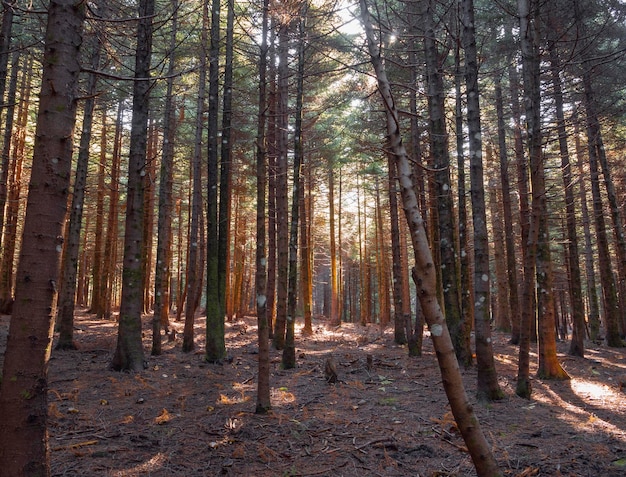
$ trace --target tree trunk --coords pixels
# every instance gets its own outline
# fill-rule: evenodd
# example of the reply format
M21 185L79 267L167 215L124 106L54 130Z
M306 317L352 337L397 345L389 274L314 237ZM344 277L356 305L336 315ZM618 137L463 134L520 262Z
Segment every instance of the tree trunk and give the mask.
M434 2L429 1L424 16L426 32L424 40L426 60L426 80L428 91L428 105L430 125L431 151L436 171L434 175L436 203L438 219L439 251L441 259L441 283L443 290L444 309L447 323L452 337L457 358L466 366L471 365L472 355L465 332L465 325L462 320L460 290L460 274L458 262L457 227L454 218L450 171L450 162L448 146L448 135L445 121L443 77L440 68L441 61L437 47L434 28L433 9Z
M105 306L105 299L106 277L103 273L106 269L104 257L105 238L104 223L105 172L106 162L107 140L107 124L106 109L103 105L102 110L102 118L99 160L98 169L98 182L96 194L96 220L94 234L94 240L92 278L92 292L90 312L101 318L104 314Z
M560 71L562 66L556 48L556 39L552 39L547 43L550 55L550 66L554 96L561 163L565 196L567 239L566 243L567 265L569 278L568 282L571 301L573 331L569 351L570 355L584 357L585 320L579 259L578 239L576 230L577 222L570 158L568 146L568 137L565 124L563 93L561 84ZM550 28L550 32L556 32L555 28Z
M147 132L150 94L152 83L149 79L152 44L153 16L155 8L155 0L140 0L138 8L137 45L135 60L135 79L133 87L133 100L132 121L130 135L128 175L122 282L122 290L116 351L113 357L112 369L139 371L145 367L142 339L143 281L142 277L143 247L143 212L144 198L143 177L145 173L147 145Z
M341 317L338 313L339 308L338 304L339 300L338 289L338 274L337 257L336 234L335 218L336 214L335 209L335 186L334 169L335 165L333 160L329 158L328 165L328 193L329 215L329 233L330 275L330 312L329 321L332 326L339 326L341 323Z
M506 136L506 129L501 85L499 76L495 76L495 85L499 155L499 166L505 241L506 249L506 262L508 289L509 318L511 329L511 336L519 340L520 326L520 310L518 288L519 287L515 243L515 232L513 221L511 194Z
M211 7L211 21L209 59L208 140L208 174L207 197L208 208L207 219L207 267L206 296L207 303L206 310L206 350L205 359L209 362L217 363L222 361L226 354L224 334L224 317L221 313L222 309L219 290L219 264L218 182L218 106L219 76L220 26L220 0L212 0Z
M474 233L474 294L475 338L478 374L477 381L477 395L479 399L494 400L502 399L504 395L498 383L492 344L490 322L490 287L489 252L486 211L484 192L482 149L482 137L480 115L477 50L475 32L474 5L473 0L462 0L463 12L462 33L465 56L465 75L467 94L467 108L470 162L470 173L473 227Z
M0 245L3 245L3 233L5 222L5 210L8 193L8 182L10 163L10 155L13 131L16 98L20 55L19 51L12 52L11 72L6 106L0 109L0 113L6 108L6 121L4 129L4 138L2 150L2 158L0 168ZM5 96L1 95L0 101Z
M59 308L58 312L59 330L59 338L56 349L77 349L73 338L77 275L82 222L85 194L85 188L88 171L93 120L97 79L96 74L90 74L87 88L88 97L84 105L83 121L79 148L71 207L69 215L69 227L65 245L62 276L63 281L59 296ZM98 67L100 55L99 50L100 46L94 42L90 42L95 50L91 52L92 56L92 66L95 71Z
M32 61L28 61L28 66L22 80L20 88L22 92L17 117L17 130L13 132L13 123L15 112L15 100L16 96L18 67L20 55L16 51L13 56L11 77L8 97L7 116L2 153L2 176L0 182L0 198L1 216L0 229L3 235L0 262L0 313L11 314L13 302L14 259L17 236L17 218L19 206L19 197L21 189L20 179L21 163L24 154L17 154L22 147L19 143L24 135L23 131L26 125L28 106L30 94L32 74ZM13 160L10 160L11 156L11 149L13 149Z
M233 73L233 46L234 0L227 0L227 16L224 77L223 92L223 102L221 148L219 201L218 222L218 281L221 309L220 316L225 317L226 286L228 281L228 265L230 257L230 223L232 167L232 141L231 137Z
M271 408L270 391L269 328L268 324L266 287L267 281L266 234L266 207L267 173L265 142L266 113L267 101L266 94L267 80L268 26L269 0L264 0L263 6L262 23L259 63L259 84L256 153L257 201L255 262L256 266L255 284L259 350L258 363L256 413L265 413Z
M301 6L301 16L298 22L298 57L296 81L296 96L294 128L294 150L292 198L289 236L288 259L288 286L285 345L282 356L282 365L284 369L291 369L296 367L295 342L295 327L297 303L297 283L298 273L297 269L299 216L300 194L301 181L300 176L303 159L302 130L304 86L305 49L306 33L305 29L308 9L308 2L304 1Z
M154 304L152 322L152 344L151 355L161 355L161 339L162 317L164 313L169 315L169 283L171 274L170 269L171 263L169 259L172 229L172 208L173 169L175 134L176 126L174 98L174 75L176 64L176 44L177 24L179 4L178 0L171 0L172 14L172 29L170 35L170 47L167 85L164 109L162 154L159 175L159 187L157 229L157 250L154 285ZM200 75L200 88L203 88L204 80L201 68ZM186 340L183 344L183 351L190 351L185 346ZM195 192L195 182L193 189Z
M276 273L276 317L274 331L274 347L280 351L285 347L285 335L287 315L287 299L289 256L288 182L288 127L289 123L288 100L289 69L288 65L290 44L289 39L289 14L279 20L278 31L278 80L277 103L277 134L276 191L277 262Z
M413 245L416 265L415 269L418 287L417 293L428 324L441 371L444 388L450 404L452 412L471 456L478 475L493 477L502 475L466 395L451 338L441 309L437 300L436 279L433 260L426 237L424 225L411 176L411 168L409 158L403 145L399 125L399 118L371 24L365 0L360 1L362 21L365 29L370 58L376 74L379 89L385 108L388 139L390 148L396 159L402 198Z
M52 342L52 333L62 245L63 225L66 213L72 160L73 134L77 104L77 86L80 69L79 60L86 5L72 0L53 0L49 4L43 62L43 70L29 192L16 285L16 297L4 359L3 378L0 390L0 466L5 477L50 476L47 424L48 364Z
M456 41L455 53L455 128L458 174L457 182L458 196L458 228L460 279L461 308L463 328L463 338L467 349L471 349L471 331L475 321L474 316L474 307L472 273L472 267L469 250L466 180L465 167L465 145L463 129L463 106L461 88L462 74L460 52L460 42ZM471 354L469 359L464 363L465 367L472 366Z

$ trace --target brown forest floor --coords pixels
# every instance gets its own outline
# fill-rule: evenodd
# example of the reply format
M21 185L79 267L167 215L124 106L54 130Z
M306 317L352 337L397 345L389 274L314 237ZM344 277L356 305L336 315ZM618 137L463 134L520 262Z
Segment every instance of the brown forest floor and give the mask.
M382 334L377 327L346 324L335 330L316 320L313 337L297 339L298 368L293 370L280 370L280 352L271 350L272 413L255 416L257 352L255 318L227 324L227 347L233 363L214 366L203 361L203 318L197 318L197 353L181 353L179 338L175 343L164 342L164 353L157 357L149 356L150 322L145 320L146 372L120 373L108 370L116 338L116 324L78 313L75 326L79 351L52 352L49 381L49 424L53 476L335 476L471 476L476 474L450 414L430 340L426 337L423 358L408 358L406 349L393 344L391 328ZM586 360L565 355L567 343L559 343L560 359L573 380L564 382L533 380L533 400L523 400L514 394L517 351L502 334L494 334L494 344L500 383L507 396L503 401L487 404L475 403L476 412L504 473L509 476L570 476L609 477L626 476L626 393L619 388L626 371L626 352L590 344ZM328 385L323 374L324 361L331 354L337 364L340 383ZM473 402L476 370L463 371L466 388ZM0 352L4 350L8 317L0 319ZM367 370L367 354L373 357L373 369ZM173 325L182 332L182 322Z

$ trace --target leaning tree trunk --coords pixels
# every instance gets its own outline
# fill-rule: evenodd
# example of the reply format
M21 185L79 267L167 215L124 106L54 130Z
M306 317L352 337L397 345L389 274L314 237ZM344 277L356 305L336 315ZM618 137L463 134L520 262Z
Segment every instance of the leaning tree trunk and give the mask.
M122 289L116 350L112 362L112 368L116 370L127 370L140 371L145 367L142 339L143 282L142 278L143 244L143 177L146 159L149 100L152 83L149 79L152 44L153 17L155 8L155 0L141 0L139 3L137 35L137 47L135 61L135 79L133 89L133 107L130 137L126 213L124 245L124 257L122 277Z
M459 367L448 328L437 298L436 274L431 252L427 241L423 219L420 213L417 197L411 177L411 165L402 141L399 127L400 123L398 114L371 24L365 0L360 1L362 21L365 29L370 57L378 82L378 88L385 106L388 140L391 152L395 155L402 198L413 245L416 265L415 270L418 288L417 292L428 324L441 371L444 388L450 404L452 412L471 456L478 475L493 477L502 475L465 392Z
M49 476L50 472L47 426L48 363L50 356L55 305L62 247L63 225L67 209L67 198L70 182L74 127L77 105L77 86L80 69L79 59L86 5L80 0L52 0L49 5L43 63L43 71L28 200L17 276L16 297L4 359L3 376L0 393L0 468L4 477Z

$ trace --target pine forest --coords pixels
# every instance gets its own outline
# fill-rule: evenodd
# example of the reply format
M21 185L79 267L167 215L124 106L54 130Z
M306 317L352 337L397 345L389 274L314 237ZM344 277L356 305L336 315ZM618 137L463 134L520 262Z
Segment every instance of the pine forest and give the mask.
M99 476L343 476L616 477L626 475L626 2L620 0L48 0L4 0L0 6L0 473L2 477Z

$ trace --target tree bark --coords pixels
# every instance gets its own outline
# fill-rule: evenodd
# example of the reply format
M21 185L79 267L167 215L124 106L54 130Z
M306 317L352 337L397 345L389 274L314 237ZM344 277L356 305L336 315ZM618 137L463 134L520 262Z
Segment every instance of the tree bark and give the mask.
M465 392L458 363L444 316L437 300L436 277L432 256L426 237L424 223L419 210L418 202L411 176L410 162L402 142L399 118L390 87L378 48L365 0L360 0L362 22L364 26L371 60L378 82L378 88L385 107L388 141L391 151L395 156L404 208L413 244L416 264L415 269L418 287L417 292L430 330L442 375L443 385L456 421L471 456L478 475L493 477L503 475L500 471Z
M170 35L170 48L167 85L164 108L163 131L163 140L159 178L159 187L157 229L157 250L154 287L154 304L152 322L152 344L151 355L161 355L161 330L163 322L163 315L169 316L169 290L171 273L170 268L171 264L169 259L172 230L172 213L173 205L172 201L174 148L176 124L174 98L174 75L176 63L176 44L177 24L179 4L178 0L171 0L172 14L172 29ZM183 343L183 351L189 351L187 342L186 339ZM204 83L201 68L200 75L200 83L202 89ZM193 251L194 232L190 234L192 242L191 246ZM191 192L195 195L195 182ZM193 228L193 211L192 213L192 230ZM191 264L195 263L190 259ZM195 153L193 158L195 162ZM193 344L193 335L191 339Z
M434 162L434 184L438 222L439 250L441 260L441 283L443 290L443 308L453 341L456 354L460 362L467 366L471 365L472 353L464 332L465 327L461 310L460 283L460 274L458 261L457 228L454 218L450 171L450 160L448 146L448 135L445 121L443 77L440 68L441 61L436 44L433 15L434 2L429 0L424 16L426 30L424 39L426 60L426 80L428 91L428 105L430 125L431 152Z
M265 142L266 138L267 85L268 29L269 0L264 0L263 4L261 41L259 49L259 84L256 153L257 192L256 241L255 259L256 269L255 282L259 353L258 364L256 413L265 413L271 408L270 393L269 329L268 324L266 287L267 283L266 230L266 213L267 171Z
M88 97L84 105L83 119L79 149L77 160L71 207L69 215L69 226L65 246L63 262L62 283L59 299L58 319L59 323L59 338L56 349L77 349L73 338L77 275L82 222L85 194L85 188L88 171L93 120L97 79L96 74L90 74L88 82L87 93ZM100 56L99 50L100 46L92 41L92 65L93 69L97 69Z
M219 287L219 263L218 184L218 107L219 73L220 29L220 0L211 0L211 22L209 56L208 143L208 178L207 201L208 205L207 222L207 246L206 319L206 349L205 358L208 362L219 363L224 359L226 352L224 335L225 331Z
M143 251L143 213L144 199L143 176L145 175L150 91L152 84L150 80L150 65L152 46L152 23L155 6L155 0L140 0L138 7L137 43L135 59L135 79L133 87L133 106L130 136L128 176L122 281L122 290L116 351L112 361L112 368L119 371L124 370L141 371L145 366L142 341L143 281L142 273Z
M475 32L474 5L473 0L463 0L463 30L462 35L465 54L465 71L470 162L470 172L474 253L474 297L475 337L478 375L477 380L477 395L479 399L492 400L502 399L504 395L498 383L492 344L490 322L490 288L489 251L484 186L482 151L482 135L480 115L477 50Z
M51 0L49 6L43 62L43 70L28 201L17 276L16 297L4 359L3 378L0 390L0 466L5 477L48 476L50 472L47 426L48 364L52 342L52 330L62 247L63 225L67 209L67 198L70 181L74 128L77 105L77 86L80 69L79 59L85 13L85 3L72 0Z

